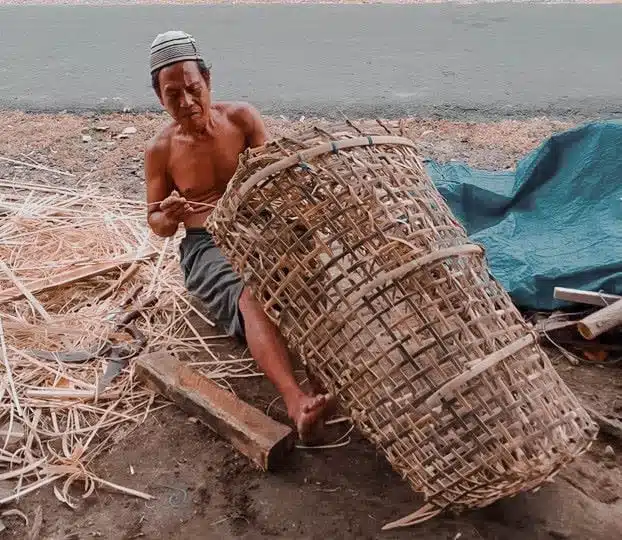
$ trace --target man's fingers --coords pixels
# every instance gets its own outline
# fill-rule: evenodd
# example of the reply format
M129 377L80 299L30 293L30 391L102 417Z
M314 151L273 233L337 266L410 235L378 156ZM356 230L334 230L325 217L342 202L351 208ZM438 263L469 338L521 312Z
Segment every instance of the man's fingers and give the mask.
M174 219L179 221L180 220L184 217L185 212L183 207L174 210L165 212L165 213L169 218Z
M185 198L176 197L168 196L160 205L160 209L172 209L178 207L183 207L184 204L188 204Z
M164 211L176 211L179 209L183 209L184 207L184 203L182 202L172 202L170 203L164 203L160 205L160 208Z

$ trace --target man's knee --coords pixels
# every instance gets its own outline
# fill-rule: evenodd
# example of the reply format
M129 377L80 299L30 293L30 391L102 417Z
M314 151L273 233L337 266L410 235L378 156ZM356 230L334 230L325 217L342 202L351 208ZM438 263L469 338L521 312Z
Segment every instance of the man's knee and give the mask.
M249 309L258 307L258 303L255 299L248 287L244 287L241 292L239 298L239 306L241 311L244 312Z

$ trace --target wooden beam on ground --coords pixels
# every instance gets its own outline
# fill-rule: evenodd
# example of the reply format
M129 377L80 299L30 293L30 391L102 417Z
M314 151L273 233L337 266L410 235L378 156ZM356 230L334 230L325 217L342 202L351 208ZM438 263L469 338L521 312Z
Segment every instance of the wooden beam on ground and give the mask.
M598 424L600 431L605 433L622 441L622 422L614 418L609 418L589 407L584 405L585 409L594 421Z
M105 274L114 269L123 269L129 266L136 261L151 258L157 254L156 250L151 250L142 254L134 254L126 255L110 262L97 263L62 272L47 278L40 279L24 284L27 288L30 294L34 294L59 287L68 285L89 278ZM0 305L24 297L24 292L16 287L5 291L0 294Z
M618 300L622 299L622 296L617 295L585 291L560 287L555 287L554 292L554 298L560 300L576 303L592 305L604 307Z
M182 410L195 417L233 445L239 451L250 459L263 470L273 470L293 448L296 436L291 428L274 420L238 398L232 393L221 388L207 377L180 362L167 352L158 352L138 357L135 366L138 377L147 382L160 393L177 404Z
M579 332L585 339L592 340L604 333L618 326L622 325L622 300L619 300L599 310L582 319L577 326Z

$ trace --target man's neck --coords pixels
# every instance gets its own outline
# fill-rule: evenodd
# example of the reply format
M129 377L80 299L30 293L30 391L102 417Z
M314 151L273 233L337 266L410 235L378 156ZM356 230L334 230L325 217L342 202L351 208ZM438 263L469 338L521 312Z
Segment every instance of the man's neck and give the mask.
M182 123L178 123L178 127L179 133L185 136L193 138L193 139L202 140L213 138L216 128L216 123L212 114L211 114L204 119L204 124L200 129L193 126L189 126L185 127Z

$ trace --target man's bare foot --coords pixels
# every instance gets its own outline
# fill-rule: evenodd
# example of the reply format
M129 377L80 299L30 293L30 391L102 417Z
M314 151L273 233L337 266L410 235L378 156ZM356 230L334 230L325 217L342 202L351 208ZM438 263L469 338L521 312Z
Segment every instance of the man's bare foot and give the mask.
M306 444L315 444L321 439L323 427L324 416L333 404L335 400L328 394L322 394L314 396L309 396L302 394L291 409L290 416L296 426L300 440Z

